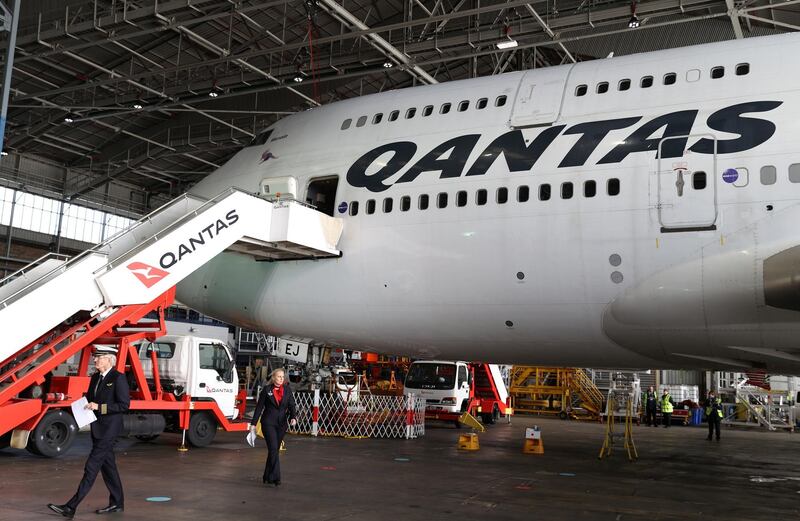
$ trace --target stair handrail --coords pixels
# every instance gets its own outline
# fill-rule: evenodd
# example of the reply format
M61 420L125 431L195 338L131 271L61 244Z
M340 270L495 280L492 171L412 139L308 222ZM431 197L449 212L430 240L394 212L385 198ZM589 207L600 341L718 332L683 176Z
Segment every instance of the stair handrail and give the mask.
M4 286L6 283L10 282L10 280L22 275L26 270L43 263L50 258L60 257L60 260L68 260L71 256L53 252L49 252L30 262L21 268L0 280L0 287Z
M195 198L204 201L201 205L193 210L188 212L172 222L166 227L149 237L143 241L136 244L94 272L95 275L103 271L112 269L120 263L125 261L143 249L149 246L154 242L159 240L159 236L164 236L182 225L188 220L198 215L210 207L216 204L233 193L240 192L252 196L254 195L250 192L236 187L229 187L211 199Z
M8 296L0 300L0 307L5 308L19 295L29 290L38 286L42 281L47 280L54 274L61 270L63 271L92 254L99 253L104 253L102 250L129 232L137 228L146 222L151 221L154 216L166 210L176 204L190 198L204 201L205 199L186 193L185 193L144 216L130 226L116 233L102 242L76 256L71 258L64 263L45 274L32 284L25 286Z

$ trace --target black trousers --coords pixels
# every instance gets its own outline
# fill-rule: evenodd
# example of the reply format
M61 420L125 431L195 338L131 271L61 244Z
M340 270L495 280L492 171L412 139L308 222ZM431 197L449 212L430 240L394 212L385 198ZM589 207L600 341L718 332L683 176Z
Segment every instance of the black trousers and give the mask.
M671 423L671 419L672 413L664 413L662 412L663 419L663 423L665 427L669 427Z
M712 415L708 417L708 439L711 439L716 430L716 439L719 440L720 436L721 420L716 413L712 412Z
M288 426L267 425L262 423L262 432L264 436L268 450L268 453L263 476L263 480L273 482L281 480L279 453L281 443L287 431Z
M656 416L656 406L652 407L646 407L645 414L645 421L648 426L653 425L657 425Z
M102 473L103 480L110 493L109 500L109 505L124 506L124 498L122 485L115 461L114 450L116 438L110 439L93 439L92 450L85 465L84 473L76 493L66 504L75 510L78 505L90 491L96 479L98 472Z

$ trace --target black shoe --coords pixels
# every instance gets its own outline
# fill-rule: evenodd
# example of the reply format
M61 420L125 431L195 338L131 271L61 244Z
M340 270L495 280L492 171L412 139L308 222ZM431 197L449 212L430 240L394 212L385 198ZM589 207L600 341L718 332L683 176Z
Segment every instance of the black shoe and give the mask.
M717 436L716 441L719 442L720 440L719 436L718 438Z
M124 507L120 505L109 505L109 506L99 509L94 512L97 514L104 514L124 511Z
M274 481L273 483L275 487L279 487L281 485L281 481L279 480Z
M48 504L47 507L51 510L61 515L70 519L74 517L75 513L75 509L65 504L63 505Z
M707 438L708 441L711 441L712 439L711 435L710 437L709 435Z

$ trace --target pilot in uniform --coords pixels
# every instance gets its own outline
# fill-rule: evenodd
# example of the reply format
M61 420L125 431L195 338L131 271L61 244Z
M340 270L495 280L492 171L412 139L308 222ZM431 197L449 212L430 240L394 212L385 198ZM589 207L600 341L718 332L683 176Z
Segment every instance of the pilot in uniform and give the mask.
M114 345L105 345L95 344L94 349L94 361L97 371L91 378L86 396L88 401L86 408L95 412L97 420L91 423L92 450L85 465L84 474L74 496L64 505L47 504L50 509L68 518L72 519L79 504L91 489L98 473L102 473L103 479L110 493L109 505L96 511L97 515L123 511L124 505L123 490L113 451L117 436L121 433L123 425L123 413L128 411L130 404L129 388L125 375L115 369L117 349Z

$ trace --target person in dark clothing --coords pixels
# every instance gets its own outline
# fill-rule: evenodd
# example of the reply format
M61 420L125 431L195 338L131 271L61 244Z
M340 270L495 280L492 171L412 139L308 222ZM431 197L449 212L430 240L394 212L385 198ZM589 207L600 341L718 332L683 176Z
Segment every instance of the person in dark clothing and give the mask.
M657 425L656 419L657 403L658 399L653 387L651 385L646 392L644 397L645 407L645 419L646 425L656 427Z
M260 419L262 432L268 448L268 453L263 476L263 482L278 487L281 483L281 478L279 456L280 445L288 429L289 424L296 425L296 407L294 398L289 385L285 378L285 371L279 368L273 371L269 380L262 390L250 426L250 430L254 431Z
M113 346L96 344L94 348L94 361L97 371L91 378L86 396L88 401L86 408L95 412L97 419L91 423L92 450L85 465L84 474L76 492L68 502L62 505L48 504L48 508L68 518L72 519L79 504L92 488L98 472L102 473L103 479L110 493L109 505L96 511L97 515L124 511L124 501L123 490L114 455L114 446L123 426L123 413L129 410L130 402L129 386L124 374L115 369L117 348Z
M708 398L705 403L705 412L708 423L708 433L707 440L711 441L714 433L716 433L716 440L720 441L720 435L721 421L724 415L722 408L722 404L721 399L717 397L714 391L709 391Z

